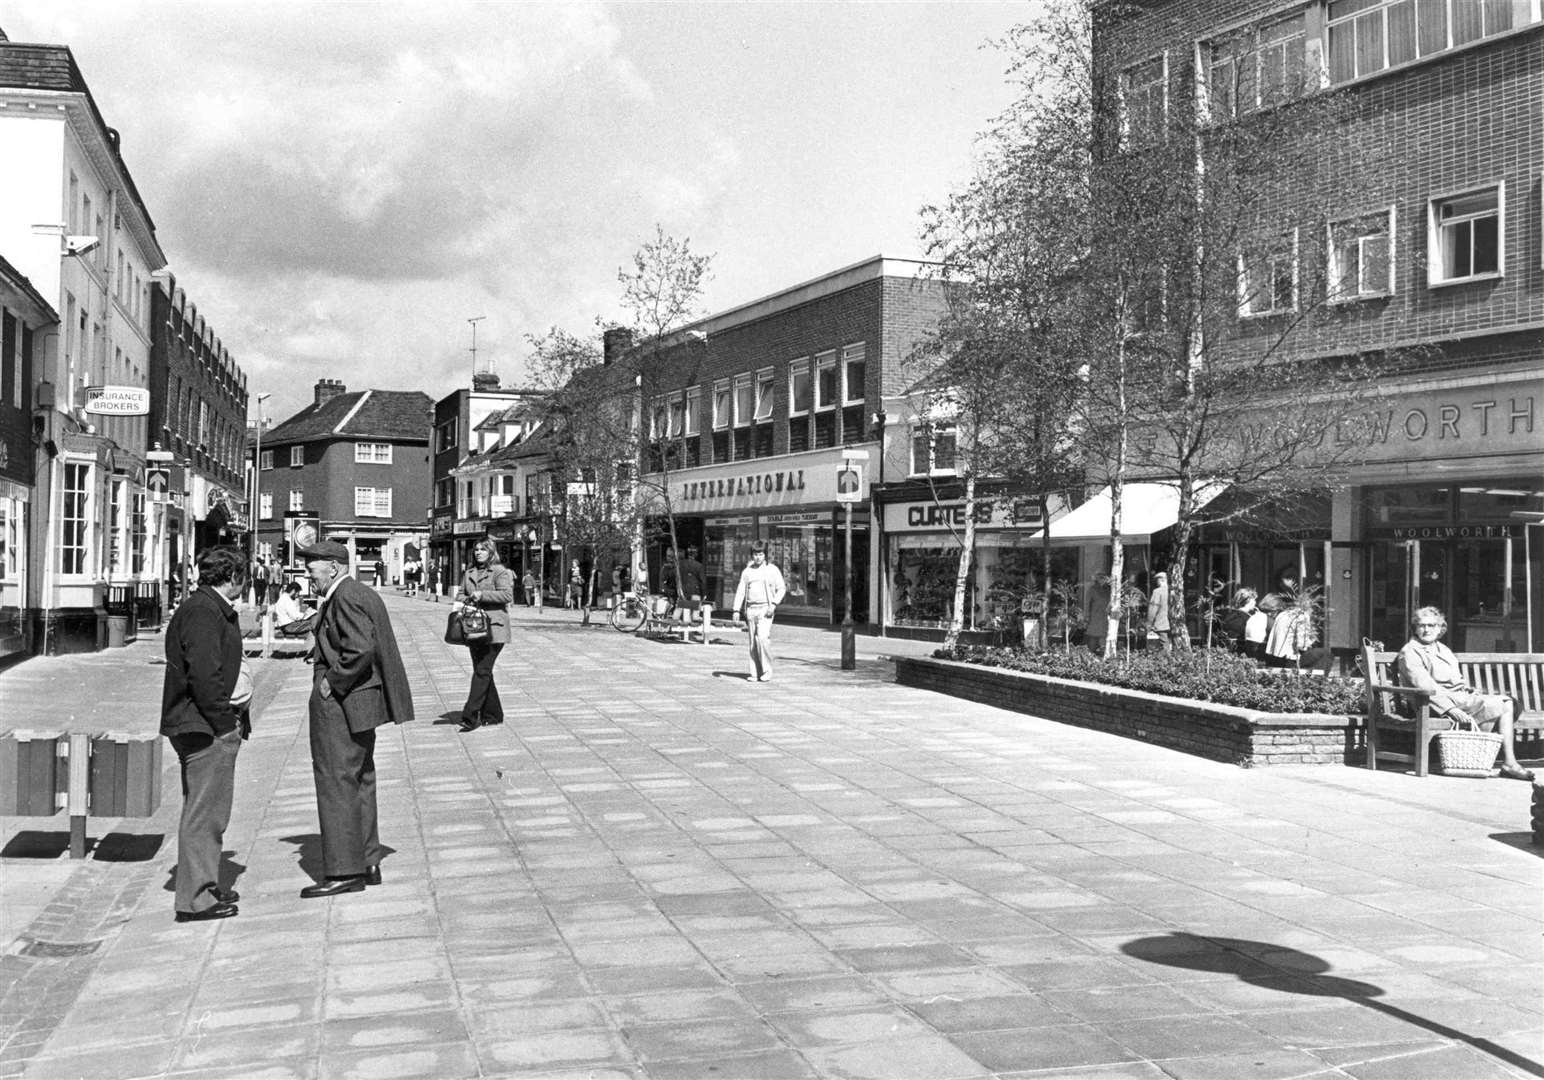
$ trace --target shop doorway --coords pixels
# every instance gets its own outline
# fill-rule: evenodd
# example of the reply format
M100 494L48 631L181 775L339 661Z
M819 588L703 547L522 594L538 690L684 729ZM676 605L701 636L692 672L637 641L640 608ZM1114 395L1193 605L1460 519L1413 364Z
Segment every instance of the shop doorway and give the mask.
M1539 592L1544 574L1538 547L1520 527L1516 536L1382 541L1372 543L1368 636L1392 649L1406 641L1414 611L1429 605L1442 611L1449 622L1445 642L1456 652L1530 652L1529 608L1539 609L1537 597L1529 605L1530 594Z

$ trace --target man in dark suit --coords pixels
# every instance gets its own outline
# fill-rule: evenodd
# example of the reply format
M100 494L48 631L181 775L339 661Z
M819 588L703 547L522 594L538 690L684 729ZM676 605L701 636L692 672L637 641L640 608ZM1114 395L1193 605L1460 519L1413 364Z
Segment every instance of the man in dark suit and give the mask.
M160 732L169 740L180 762L183 804L178 833L178 858L174 900L177 923L221 919L237 915L237 893L222 889L218 881L224 834L233 805L235 762L248 726L246 699L250 696L250 684L238 692L242 663L242 634L233 601L246 590L248 565L242 552L230 547L214 547L198 557L198 587L175 611L165 634L166 667Z
M378 838L374 753L376 728L388 722L403 723L413 719L411 691L389 618L379 594L348 575L349 549L334 541L321 541L299 549L320 604L315 629L313 689L309 701L310 742L322 840L324 880L301 890L306 899L359 891L381 883L380 863L384 850Z

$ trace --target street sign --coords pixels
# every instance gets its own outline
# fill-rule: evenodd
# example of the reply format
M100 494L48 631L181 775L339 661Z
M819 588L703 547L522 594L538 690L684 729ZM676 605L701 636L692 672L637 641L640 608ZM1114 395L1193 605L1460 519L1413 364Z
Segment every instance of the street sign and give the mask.
M837 503L851 504L861 501L863 462L848 460L838 467L836 482L836 499Z
M867 461L869 454L867 449L857 448L843 448L842 454L845 461Z
M169 470L165 467L157 467L153 465L146 470L146 487L151 502L159 503L167 501L169 490Z

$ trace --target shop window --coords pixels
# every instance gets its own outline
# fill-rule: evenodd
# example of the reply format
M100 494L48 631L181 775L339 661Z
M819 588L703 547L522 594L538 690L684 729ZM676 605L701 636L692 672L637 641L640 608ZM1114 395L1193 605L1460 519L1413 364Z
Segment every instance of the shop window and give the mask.
M1346 301L1393 294L1395 286L1393 247L1395 209L1391 206L1385 211L1331 224L1329 240L1329 300Z
M1428 281L1433 286L1499 276L1504 272L1503 234L1504 185L1499 185L1455 196L1432 200L1429 211L1429 242Z
M1293 311L1297 306L1297 233L1295 229L1238 255L1239 312L1243 316L1268 316Z
M132 572L137 575L142 574L145 568L145 560L148 540L147 525L147 517L145 511L146 497L143 490L135 490L131 496L130 541L131 564Z
M64 476L61 494L61 519L59 565L61 574L79 575L86 572L88 527L89 523L91 466L87 465L67 463L64 468Z

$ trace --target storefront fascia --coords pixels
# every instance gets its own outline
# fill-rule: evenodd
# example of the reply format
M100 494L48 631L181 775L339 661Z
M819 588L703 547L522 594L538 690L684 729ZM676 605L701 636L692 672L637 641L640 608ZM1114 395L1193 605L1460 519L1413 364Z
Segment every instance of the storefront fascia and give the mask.
M885 629L890 630L936 632L941 635L951 619L966 517L964 498L948 498L891 502L882 507L884 544L882 594ZM975 500L975 543L967 589L965 630L1003 631L1017 625L1023 600L1043 568L1043 553L1038 539L1043 525L1038 496L993 493ZM1075 565L1068 569L1065 551L1053 557L1053 579L1076 575ZM1053 522L1067 512L1061 496L1051 496L1050 511Z
M1414 609L1431 604L1445 612L1449 625L1446 642L1457 651L1544 651L1544 381L1535 370L1495 373L1482 378L1425 380L1382 398L1370 417L1371 442L1348 487L1334 493L1334 585L1345 586L1345 617L1338 634L1352 643L1366 635L1395 648L1406 638Z
M789 587L779 615L826 624L841 621L845 514L837 500L837 479L850 451L869 452L853 511L854 619L861 624L870 622L868 598L876 595L874 538L869 515L869 472L877 460L878 444L863 444L675 471L667 476L672 507L677 519L697 519L705 539L701 556L708 580L708 598L720 612L729 608L753 540L766 540L770 560L779 566ZM651 515L664 515L660 474L648 474L641 485L652 496L644 509Z

